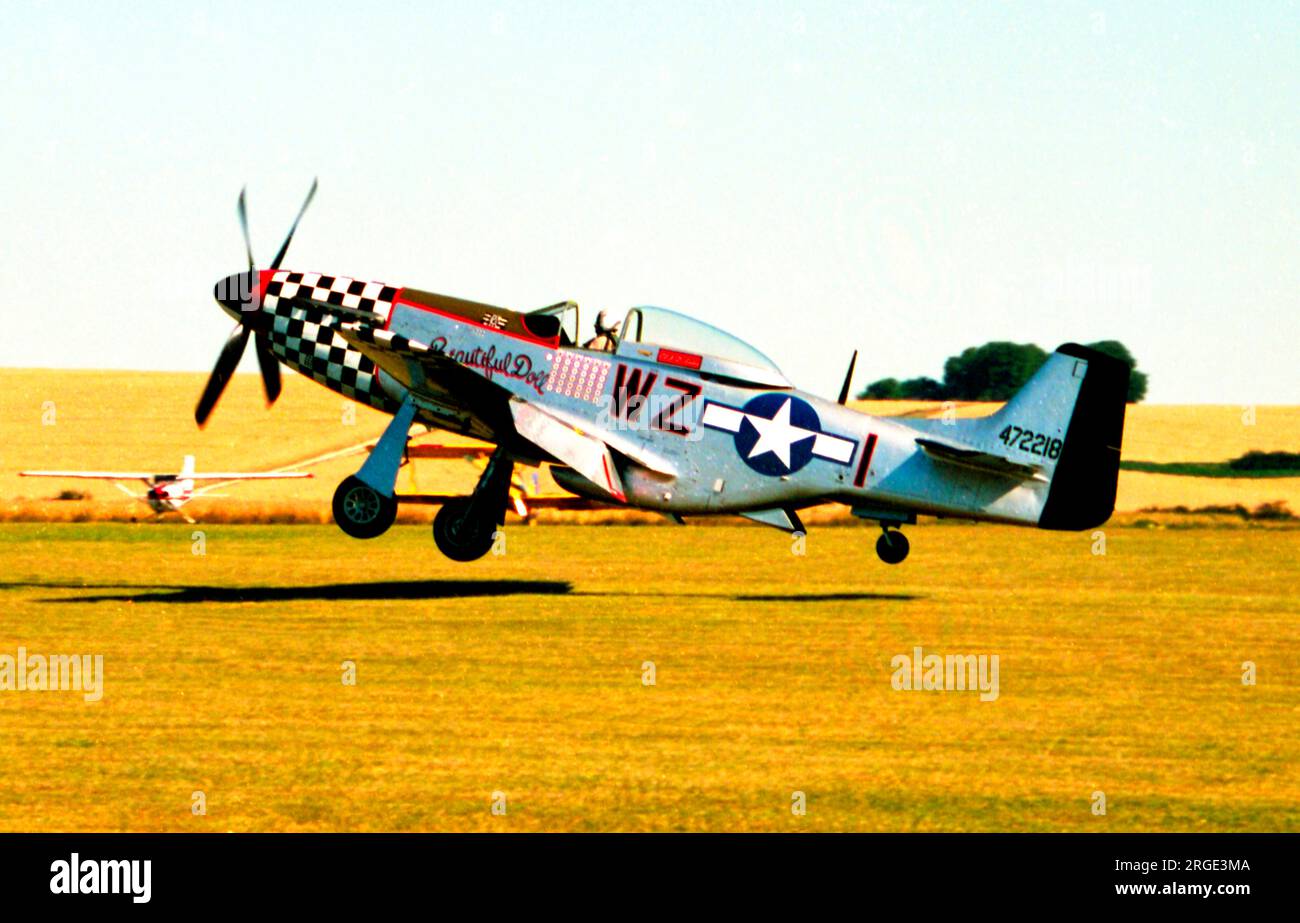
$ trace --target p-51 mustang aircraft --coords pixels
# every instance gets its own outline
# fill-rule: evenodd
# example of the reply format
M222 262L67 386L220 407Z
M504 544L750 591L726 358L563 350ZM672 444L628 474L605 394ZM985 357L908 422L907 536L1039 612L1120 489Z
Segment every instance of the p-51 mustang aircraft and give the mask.
M526 313L406 287L280 267L315 189L315 182L269 269L258 269L253 259L243 192L238 203L249 267L216 283L215 299L237 322L197 406L196 421L203 426L252 336L269 404L280 394L280 362L346 397L389 413L393 419L359 470L340 484L333 499L334 520L350 536L372 539L390 528L398 507L394 486L413 421L473 436L496 445L472 495L444 503L433 521L434 543L450 559L469 562L487 553L504 518L514 465L551 463L554 480L581 497L666 514L680 522L692 515L735 514L788 531L802 531L798 509L833 501L882 526L876 552L885 563L901 563L910 548L899 528L921 514L1072 530L1090 529L1109 519L1115 498L1129 369L1124 363L1074 343L1059 347L1015 397L990 418L906 421L875 417L847 408L852 361L837 403L797 390L767 356L728 333L674 311L648 306L630 308L617 336L602 338L613 350L580 347L578 306L568 301Z
M120 483L115 483L116 487L134 499L147 503L159 517L170 512L177 512L191 524L195 521L180 509L192 499L202 496L219 496L210 492L232 482L251 479L279 479L312 477L307 472L210 472L196 473L194 455L185 455L180 473L153 473L141 471L93 471L49 470L21 471L20 476L111 480L115 482L142 480L148 489L143 493L138 493ZM195 481L217 481L206 488L195 489Z

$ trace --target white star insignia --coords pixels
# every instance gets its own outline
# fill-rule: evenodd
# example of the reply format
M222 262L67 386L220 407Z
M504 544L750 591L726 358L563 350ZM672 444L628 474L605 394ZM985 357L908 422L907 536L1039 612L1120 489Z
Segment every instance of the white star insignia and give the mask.
M793 444L816 436L816 432L795 426L790 423L791 400L788 398L770 420L749 414L745 415L760 435L747 457L751 459L767 452L774 454L787 468L791 468L791 456L790 449Z

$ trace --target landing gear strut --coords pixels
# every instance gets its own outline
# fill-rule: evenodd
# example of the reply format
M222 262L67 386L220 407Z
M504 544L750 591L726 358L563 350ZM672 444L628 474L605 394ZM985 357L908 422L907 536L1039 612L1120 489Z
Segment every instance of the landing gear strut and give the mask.
M901 563L908 555L910 548L909 542L902 532L895 529L891 531L888 526L882 524L882 535L878 538L876 546L877 554L883 562L891 565Z
M450 501L442 506L433 521L433 538L438 549L451 560L467 562L481 558L492 548L498 528L504 521L514 463L502 449L497 449L491 457L472 495Z
M398 504L394 494L394 487L406 444L408 432L416 411L414 402L408 394L357 474L347 478L338 486L333 499L333 513L336 524L349 536L361 539L373 538L385 533L395 520Z

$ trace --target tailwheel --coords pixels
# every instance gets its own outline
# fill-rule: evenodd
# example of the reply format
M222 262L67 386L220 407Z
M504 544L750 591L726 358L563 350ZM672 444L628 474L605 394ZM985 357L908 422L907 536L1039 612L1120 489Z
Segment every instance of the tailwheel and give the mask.
M395 520L398 504L394 497L386 497L355 476L349 476L338 487L333 498L333 512L334 520L341 530L353 538L364 539L374 538L386 532Z
M435 516L433 524L433 535L436 546L446 556L452 560L460 562L474 561L482 557L492 548L498 524L491 518L475 513L472 496L450 500L443 505Z
M908 555L910 548L908 540L900 531L885 528L877 541L876 548L878 556L883 562L891 565L901 563Z

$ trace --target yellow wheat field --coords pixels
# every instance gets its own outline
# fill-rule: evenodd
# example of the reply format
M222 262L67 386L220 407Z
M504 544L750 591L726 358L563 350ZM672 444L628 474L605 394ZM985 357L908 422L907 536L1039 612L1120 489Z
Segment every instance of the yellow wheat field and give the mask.
M206 430L196 428L191 413L205 374L97 371L4 370L0 372L0 513L10 518L73 520L149 518L149 512L105 483L19 479L17 471L28 468L177 469L183 454L196 454L200 468L253 469L277 467L376 439L389 418L342 398L298 376L286 376L284 393L273 409L265 409L256 375L236 375ZM1250 450L1300 450L1300 406L1163 406L1136 404L1127 409L1123 458L1159 462L1227 460ZM246 482L224 489L227 499L195 502L188 509L194 516L328 522L329 502L337 483L360 465L360 455L314 465L312 479L277 483ZM1300 479L1214 479L1122 472L1117 507L1120 512L1172 506L1245 505L1282 501L1300 513ZM475 466L455 460L419 460L404 471L398 490L407 492L451 493L471 490L479 472ZM944 409L933 402L855 402L860 409L881 415L936 416ZM48 501L65 487L90 493L90 502ZM998 405L969 403L956 406L959 416L990 414ZM422 440L451 445L469 441L441 431ZM561 493L543 472L538 483L543 492ZM404 514L411 520L427 519L428 511L412 510Z

